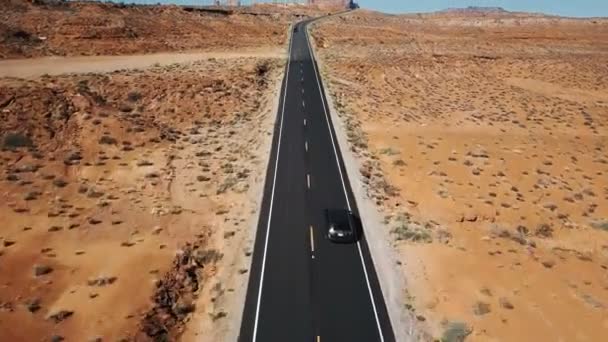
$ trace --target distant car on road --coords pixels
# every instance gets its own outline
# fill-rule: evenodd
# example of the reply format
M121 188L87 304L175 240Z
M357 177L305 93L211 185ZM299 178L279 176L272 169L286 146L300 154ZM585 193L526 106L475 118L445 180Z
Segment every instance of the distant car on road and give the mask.
M298 27L297 24L294 28L294 32L298 32Z
M359 239L359 222L355 217L352 212L346 209L326 209L327 227L327 237L330 241L338 243L356 243Z

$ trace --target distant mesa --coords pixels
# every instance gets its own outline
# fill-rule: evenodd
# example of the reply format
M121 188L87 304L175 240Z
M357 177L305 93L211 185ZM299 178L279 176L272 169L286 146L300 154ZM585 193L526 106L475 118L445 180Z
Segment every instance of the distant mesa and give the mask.
M355 1L351 0L310 0L306 2L311 5L316 5L322 7L330 7L347 8L354 9L359 8L359 6Z
M438 11L440 13L508 13L508 11L501 7L496 7L474 6L467 6L469 7L461 8L448 8L444 10Z

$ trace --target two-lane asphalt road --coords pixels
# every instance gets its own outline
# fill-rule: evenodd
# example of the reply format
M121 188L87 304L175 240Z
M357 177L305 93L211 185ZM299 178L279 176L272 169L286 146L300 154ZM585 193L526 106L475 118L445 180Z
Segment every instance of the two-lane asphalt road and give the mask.
M327 223L323 211L328 208L347 208L359 215L345 170L327 107L317 66L312 54L306 26L309 22L297 23L290 44L288 61L281 91L281 97L265 187L239 341L283 342L302 341L363 341L367 342L382 341L393 342L395 338L365 238L356 244L333 244L324 237Z

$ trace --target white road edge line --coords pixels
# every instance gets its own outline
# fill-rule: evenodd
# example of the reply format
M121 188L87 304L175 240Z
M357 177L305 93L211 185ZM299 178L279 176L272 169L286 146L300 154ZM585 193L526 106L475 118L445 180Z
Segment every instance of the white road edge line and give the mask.
M341 180L344 193L349 211L351 210L351 207L346 188L343 174L340 165L332 131L330 126L328 113L327 112L327 108L324 99L324 95L322 91L318 73L316 66L314 57L312 53L312 47L309 38L308 26L304 28L306 31L306 38L309 49L309 53L314 70L321 99L332 144ZM362 253L360 242L357 242L359 254L364 272L365 277L370 297L370 299L374 313L378 330L380 337L380 341L384 342L384 338L379 320L379 317L374 299L367 271Z
M275 189L280 151L281 142L283 125L284 125L284 115L288 85L292 46L293 40L293 34L290 38L288 57L286 69L285 84L281 114L281 120L278 140L277 151L271 196L265 240L261 271L260 274L260 279L256 309L252 342L255 342L257 338L257 333L259 316L265 269L265 264L271 223Z
M310 233L311 247L311 251L314 253L315 250L314 245L314 238L313 227L311 224L310 229ZM314 258L314 254L313 255L312 257Z

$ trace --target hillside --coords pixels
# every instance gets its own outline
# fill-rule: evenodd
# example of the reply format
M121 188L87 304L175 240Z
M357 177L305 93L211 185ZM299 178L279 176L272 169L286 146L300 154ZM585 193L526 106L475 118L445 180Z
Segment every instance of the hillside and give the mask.
M293 18L320 13L318 9L297 6L286 9L268 5L212 11L174 6L141 6L96 2L75 2L10 0L0 3L0 59L45 56L114 55L174 51L239 49L244 47L279 46L285 41L285 27Z

